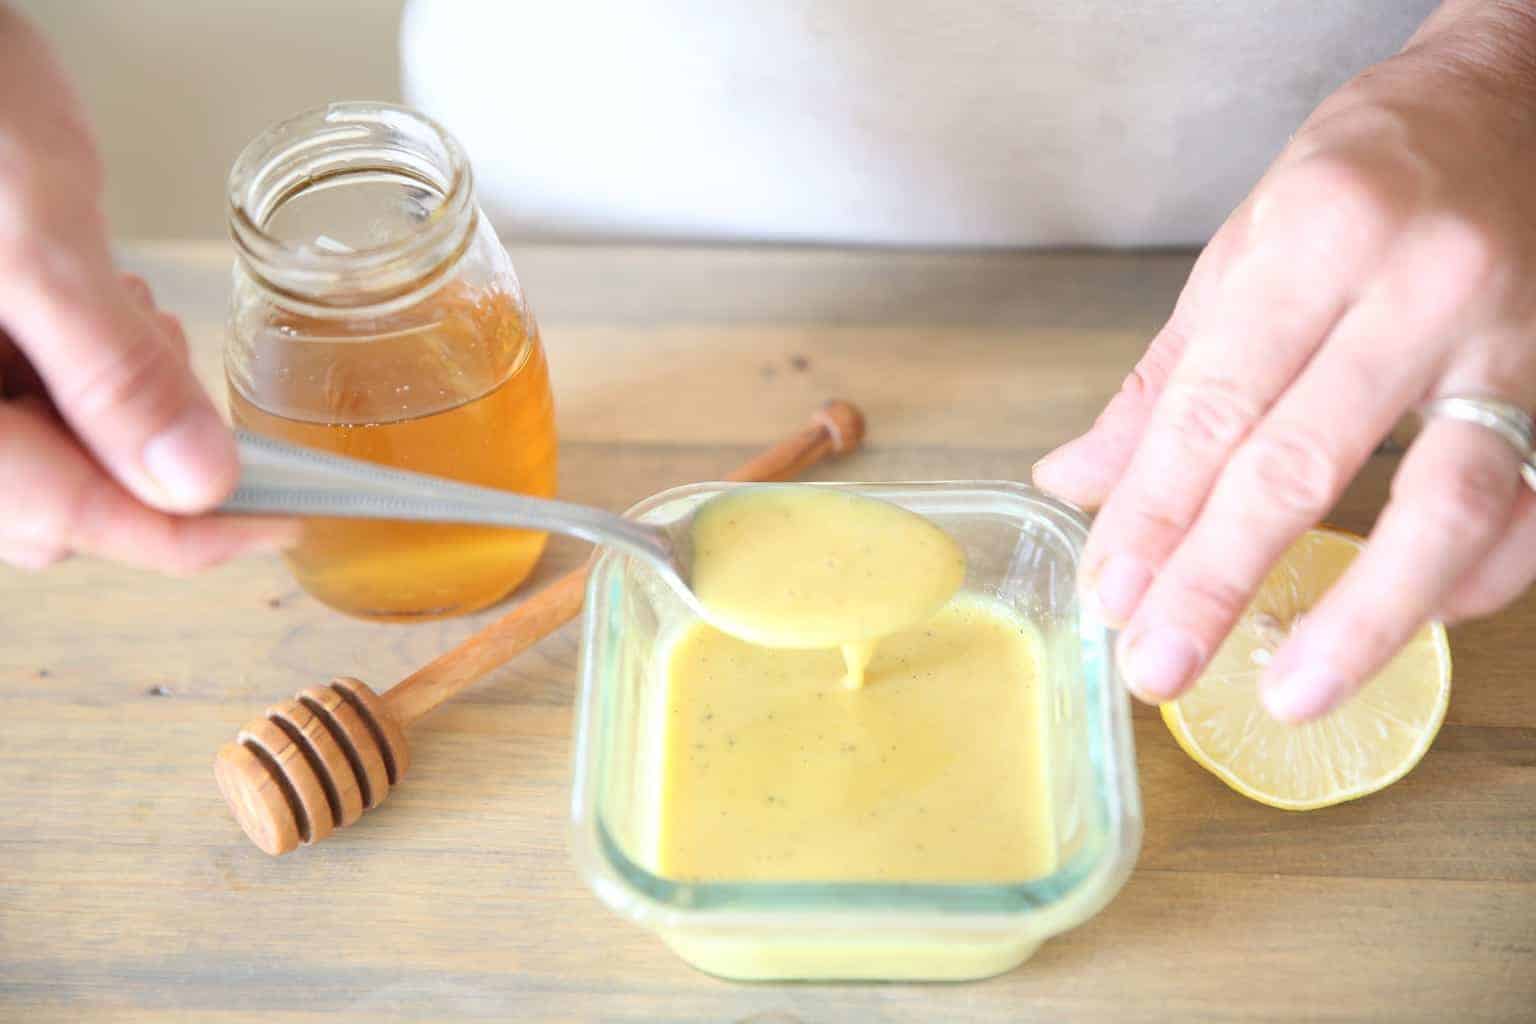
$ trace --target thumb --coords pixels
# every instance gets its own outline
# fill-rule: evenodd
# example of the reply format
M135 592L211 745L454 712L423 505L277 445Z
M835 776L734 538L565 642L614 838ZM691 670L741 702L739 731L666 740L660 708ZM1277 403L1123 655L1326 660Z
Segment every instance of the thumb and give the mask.
M33 278L29 285L13 286L0 305L4 325L40 376L60 414L105 469L144 503L172 512L198 512L212 507L232 490L239 472L231 436L187 363L178 354L158 322L139 307L104 255L81 266L78 252L51 264L69 272Z

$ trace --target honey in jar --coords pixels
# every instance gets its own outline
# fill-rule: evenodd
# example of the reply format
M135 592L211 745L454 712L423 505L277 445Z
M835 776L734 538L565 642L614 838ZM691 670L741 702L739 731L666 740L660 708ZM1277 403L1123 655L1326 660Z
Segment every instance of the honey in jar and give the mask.
M233 422L256 433L381 464L539 496L556 491L556 444L549 376L538 330L506 255L471 200L468 165L446 132L412 112L373 104L342 104L295 118L254 141L231 173L231 225L239 257L226 362ZM471 525L315 518L287 558L300 585L324 604L359 617L390 620L437 618L473 611L500 600L530 574L546 542L542 533Z

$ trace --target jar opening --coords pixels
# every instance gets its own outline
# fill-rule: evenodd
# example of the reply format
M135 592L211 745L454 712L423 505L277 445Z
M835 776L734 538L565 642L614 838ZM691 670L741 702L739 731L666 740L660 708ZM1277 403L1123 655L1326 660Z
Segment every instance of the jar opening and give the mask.
M411 110L389 104L349 102L308 111L271 127L251 142L235 162L228 184L229 229L241 261L257 283L281 298L307 306L350 309L387 303L421 291L442 278L468 245L476 229L470 168L458 143L433 121Z

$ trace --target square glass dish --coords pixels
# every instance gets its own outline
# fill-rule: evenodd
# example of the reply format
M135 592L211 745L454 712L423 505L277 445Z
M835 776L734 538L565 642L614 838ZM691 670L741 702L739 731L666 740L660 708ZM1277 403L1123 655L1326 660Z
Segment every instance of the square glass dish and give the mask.
M657 869L667 702L664 656L671 636L695 619L685 602L641 562L608 549L596 559L588 584L575 747L571 837L574 856L585 881L608 906L654 931L684 960L709 973L733 979L964 980L999 974L1023 962L1043 940L1079 924L1101 909L1122 886L1140 849L1141 823L1127 696L1114 671L1110 631L1077 601L1076 580L1088 523L1075 510L1027 486L1002 482L827 484L901 505L935 521L964 547L969 563L963 591L1001 602L1038 631L1045 773L1055 854L1051 871L1030 880L997 884L841 881L692 881L666 877ZM730 484L696 484L667 491L638 504L627 515L650 524L674 523Z

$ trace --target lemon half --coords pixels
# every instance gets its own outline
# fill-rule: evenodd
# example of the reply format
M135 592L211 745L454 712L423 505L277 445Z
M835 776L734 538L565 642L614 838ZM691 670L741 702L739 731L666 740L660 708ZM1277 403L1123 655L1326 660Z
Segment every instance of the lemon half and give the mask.
M1179 700L1162 705L1162 717L1177 743L1190 757L1239 793L1268 805L1289 810L1310 810L1352 800L1379 791L1409 773L1429 748L1444 719L1450 694L1451 658L1443 625L1427 624L1365 688L1324 718L1298 727L1273 720L1260 703L1258 683L1266 665L1294 625L1344 572L1364 544L1361 538L1331 529L1316 529L1299 538L1269 575L1252 604L1192 690Z

